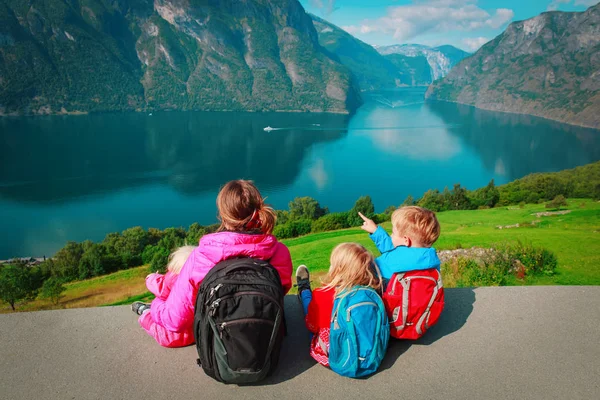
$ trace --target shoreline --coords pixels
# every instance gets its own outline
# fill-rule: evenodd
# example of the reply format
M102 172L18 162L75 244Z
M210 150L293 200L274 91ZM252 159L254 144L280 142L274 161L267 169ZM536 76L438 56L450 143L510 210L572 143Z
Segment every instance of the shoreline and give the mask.
M458 101L454 101L427 97L425 97L425 102L440 102L458 104L460 105L472 107L476 109L481 110L492 112L496 112L506 114L522 115L526 116L530 116L566 125L600 131L600 125L596 127L589 125L584 124L570 121L568 122L564 120L551 118L541 115L521 112L501 110L494 109L486 107L482 107L467 103L463 103Z

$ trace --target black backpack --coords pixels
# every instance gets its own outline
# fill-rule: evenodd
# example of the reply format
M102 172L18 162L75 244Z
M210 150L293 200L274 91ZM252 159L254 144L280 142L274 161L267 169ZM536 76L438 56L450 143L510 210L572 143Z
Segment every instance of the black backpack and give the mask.
M236 258L223 261L214 266L204 278L199 288L195 306L194 335L199 356L198 363L202 367L206 374L219 381L227 383L249 383L261 380L268 376L277 366L281 345L285 332L284 309L283 302L284 294L279 274L269 262L251 258Z

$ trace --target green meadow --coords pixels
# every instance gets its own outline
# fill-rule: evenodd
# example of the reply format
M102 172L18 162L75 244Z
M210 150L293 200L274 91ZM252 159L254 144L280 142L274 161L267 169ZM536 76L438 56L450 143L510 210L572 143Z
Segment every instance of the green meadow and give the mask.
M551 276L542 276L528 277L523 281L513 280L514 284L549 285L600 285L600 202L586 199L569 199L567 209L571 211L569 214L537 217L535 213L551 211L542 204L525 205L522 209L518 206L500 207L491 209L441 212L437 213L441 226L441 236L434 246L437 250L478 247L490 248L496 245L520 241L551 250L558 257L558 266L555 274ZM301 264L307 265L311 271L326 271L329 266L329 254L336 245L343 242L358 242L364 245L376 255L380 254L364 231L356 228L329 232L319 233L282 241L289 247L295 267ZM381 224L387 231L391 233L391 222ZM498 229L498 226L516 225L520 226L506 229Z
M507 280L510 285L600 285L600 202L587 199L569 199L567 209L572 212L564 215L543 216L537 217L535 213L551 211L542 204L536 204L467 211L447 211L437 213L442 232L435 246L439 250L478 247L489 248L498 245L520 242L551 250L559 261L554 275L527 276L521 280L514 278ZM153 297L145 288L144 279L149 270L146 265L87 280L66 284L66 290L58 305L53 305L45 300L36 300L18 307L22 311L57 308L85 307L127 304L137 300L148 301ZM324 275L329 267L329 255L335 246L343 242L357 242L363 244L375 254L379 254L366 232L358 228L311 234L297 238L281 240L290 250L295 268L304 263L313 273L313 281ZM391 233L391 223L387 222L381 225ZM3 304L0 312L8 312L11 308ZM516 224L520 226L501 229L497 228ZM446 286L453 286L448 281Z

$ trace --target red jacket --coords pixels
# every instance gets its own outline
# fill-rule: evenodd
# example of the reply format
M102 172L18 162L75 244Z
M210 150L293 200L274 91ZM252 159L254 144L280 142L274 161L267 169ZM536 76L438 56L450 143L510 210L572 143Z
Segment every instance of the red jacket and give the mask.
M325 366L329 366L328 358L329 350L329 340L330 326L335 294L335 288L326 289L322 288L318 288L313 291L313 296L308 308L308 312L305 320L307 328L314 334L311 343L310 350L310 354L316 361Z

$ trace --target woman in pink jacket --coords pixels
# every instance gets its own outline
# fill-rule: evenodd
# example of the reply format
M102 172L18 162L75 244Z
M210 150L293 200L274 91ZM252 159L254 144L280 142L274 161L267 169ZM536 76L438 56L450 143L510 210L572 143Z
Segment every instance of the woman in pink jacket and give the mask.
M273 209L265 204L260 193L251 181L235 180L227 183L218 194L217 205L221 225L218 232L201 237L198 247L193 250L178 275L167 273L166 275L152 274L148 277L147 285L149 289L161 284L166 296L157 296L150 305L137 302L132 305L133 311L140 314L139 323L161 345L167 347L179 347L194 344L193 328L195 300L200 283L211 268L221 261L236 257L250 257L269 261L280 274L281 281L285 294L291 287L292 263L288 248L277 240L272 234L276 219L276 215ZM170 283L163 280L169 275Z

